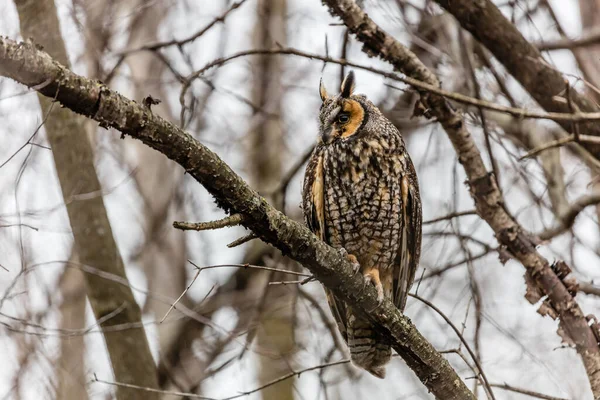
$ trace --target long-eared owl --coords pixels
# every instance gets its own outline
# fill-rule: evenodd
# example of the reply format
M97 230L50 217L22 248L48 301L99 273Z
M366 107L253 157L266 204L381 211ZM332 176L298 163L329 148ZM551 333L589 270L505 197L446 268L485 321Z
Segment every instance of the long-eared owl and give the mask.
M355 76L351 71L342 82L340 95L329 96L321 81L320 92L322 103L319 116L320 132L317 144L307 166L303 189L303 208L306 222L311 230L325 242L342 251L364 277L366 284L373 284L377 290L379 302L388 298L403 312L408 292L413 282L420 257L422 212L417 176L400 132L365 95L354 95ZM385 378L385 366L391 358L391 346L379 336L369 321L326 289L329 304L340 331L348 345L353 363L380 378Z

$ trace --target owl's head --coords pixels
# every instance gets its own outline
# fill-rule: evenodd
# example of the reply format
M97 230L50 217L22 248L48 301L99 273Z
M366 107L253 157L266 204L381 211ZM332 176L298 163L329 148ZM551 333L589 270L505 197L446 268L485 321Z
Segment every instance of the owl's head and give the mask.
M319 141L325 144L332 143L339 140L350 140L361 134L369 121L369 117L374 117L373 112L379 114L374 105L363 95L354 95L353 93L355 86L355 74L351 71L346 76L341 85L340 94L333 96L329 95L321 79L319 91L322 102L319 116L320 124L320 136Z

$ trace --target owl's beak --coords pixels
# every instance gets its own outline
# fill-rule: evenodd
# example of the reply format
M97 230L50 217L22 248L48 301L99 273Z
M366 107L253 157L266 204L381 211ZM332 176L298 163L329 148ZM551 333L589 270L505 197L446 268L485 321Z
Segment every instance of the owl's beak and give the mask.
M321 129L320 133L322 142L326 144L328 144L332 141L333 137L333 128L331 125Z

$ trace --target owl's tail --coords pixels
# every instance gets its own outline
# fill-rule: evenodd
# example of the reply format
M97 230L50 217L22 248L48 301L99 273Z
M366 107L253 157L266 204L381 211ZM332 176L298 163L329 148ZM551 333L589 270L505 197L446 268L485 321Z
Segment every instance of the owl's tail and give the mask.
M386 373L385 366L391 359L391 345L381 342L372 326L366 319L356 316L352 311L351 307L347 307L347 320L348 324L347 331L348 345L351 355L352 362L357 366L366 370L376 377L383 379Z

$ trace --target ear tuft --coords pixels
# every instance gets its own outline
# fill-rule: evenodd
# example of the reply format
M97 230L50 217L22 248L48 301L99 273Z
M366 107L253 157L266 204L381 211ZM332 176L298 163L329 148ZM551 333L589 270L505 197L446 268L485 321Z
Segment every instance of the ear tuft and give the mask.
M324 101L329 97L321 77L320 82L319 90L320 96L322 101Z
M341 85L341 95L343 98L347 98L351 96L355 88L355 76L353 71L350 71L347 75L343 81Z

